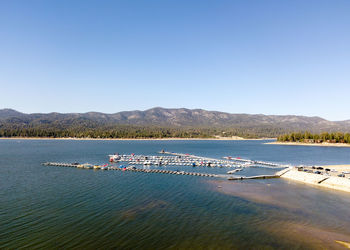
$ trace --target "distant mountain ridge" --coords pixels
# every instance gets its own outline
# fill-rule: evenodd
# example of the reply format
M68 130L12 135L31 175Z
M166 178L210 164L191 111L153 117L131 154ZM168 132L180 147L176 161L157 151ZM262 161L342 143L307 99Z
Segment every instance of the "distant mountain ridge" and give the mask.
M327 131L331 132L335 131L350 132L350 120L344 121L331 121L318 117L313 117L290 115L274 115L252 114L233 114L216 111L209 111L201 109L188 109L184 108L172 109L157 107L143 111L125 111L112 114L107 114L98 112L76 113L38 113L26 114L10 109L0 109L0 127L30 128L39 126L46 128L54 127L64 129L73 126L84 126L94 128L101 126L115 126L120 125L141 126L176 127L174 128L188 127L237 128L241 129L248 128L257 128L261 130L277 129L281 132L298 131L305 131L318 132Z
M12 109L0 109L0 119L6 119L12 117L16 117L25 115L25 114Z

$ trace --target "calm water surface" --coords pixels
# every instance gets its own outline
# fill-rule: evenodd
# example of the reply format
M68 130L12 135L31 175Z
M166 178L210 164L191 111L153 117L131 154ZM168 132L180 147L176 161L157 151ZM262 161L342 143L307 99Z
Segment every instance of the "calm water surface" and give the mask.
M262 141L78 141L44 140L0 140L0 249L37 248L67 248L92 249L101 248L134 249L138 248L149 249L278 249L343 248L335 240L350 241L350 194L342 192L316 188L302 184L279 179L232 182L221 179L191 176L181 176L113 171L97 171L71 168L45 167L39 164L46 161L75 162L98 164L107 163L109 153L119 153L154 154L161 149L218 158L229 155L252 159L291 164L350 164L350 148L314 147L267 145ZM180 167L166 167L164 168L217 173L225 173L228 169ZM242 173L247 175L273 171L251 168Z

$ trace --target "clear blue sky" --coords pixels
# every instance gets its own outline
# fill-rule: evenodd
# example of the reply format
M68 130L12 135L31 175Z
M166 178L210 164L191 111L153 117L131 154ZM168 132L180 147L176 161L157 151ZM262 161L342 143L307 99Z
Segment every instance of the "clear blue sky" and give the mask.
M172 108L199 108L236 113L290 114L318 116L333 120L350 120L350 0L292 0L261 1L179 0L71 1L27 1L5 0L0 2L0 108L13 108L23 112L76 112L97 111L111 113L126 110L142 110L158 106Z

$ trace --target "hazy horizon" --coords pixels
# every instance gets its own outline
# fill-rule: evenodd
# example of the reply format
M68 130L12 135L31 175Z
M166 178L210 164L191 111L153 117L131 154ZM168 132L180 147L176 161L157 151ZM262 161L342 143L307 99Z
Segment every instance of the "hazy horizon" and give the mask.
M146 1L14 1L3 1L0 5L0 33L2 38L0 42L0 87L1 91L0 108L11 108L25 113L74 112L82 113L92 111L107 113L114 113L127 110L144 110L154 107L185 107L191 109L197 108L232 113L317 116L333 121L350 120L349 82L350 78L350 2L345 0L333 1L257 1L178 1L174 2L154 0Z

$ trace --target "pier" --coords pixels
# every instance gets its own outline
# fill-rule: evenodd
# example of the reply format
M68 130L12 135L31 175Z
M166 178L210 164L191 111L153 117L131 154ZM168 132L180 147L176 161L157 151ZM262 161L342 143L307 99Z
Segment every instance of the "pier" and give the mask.
M260 175L256 176L233 176L228 178L228 180L241 180L258 179L267 179L278 178L281 176L277 175Z
M223 158L237 163L240 162L246 164L253 165L258 167L273 168L286 168L291 166L289 165L281 164L272 162L260 161L257 160L243 159L239 157L234 157L229 156Z

